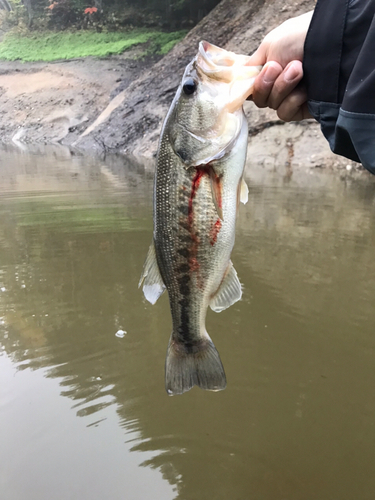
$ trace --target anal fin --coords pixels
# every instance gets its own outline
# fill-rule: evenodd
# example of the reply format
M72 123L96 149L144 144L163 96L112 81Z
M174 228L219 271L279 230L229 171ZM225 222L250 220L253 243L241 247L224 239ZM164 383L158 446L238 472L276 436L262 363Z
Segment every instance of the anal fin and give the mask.
M220 286L215 294L212 298L210 302L210 306L212 310L216 312L220 312L234 304L236 302L241 299L242 295L242 288L240 283L236 272L231 261L230 261L224 278Z
M143 292L145 297L151 304L155 304L158 299L163 293L165 290L165 286L160 273L156 259L154 243L152 242L149 249L144 265L141 277L138 286L139 289L143 285Z

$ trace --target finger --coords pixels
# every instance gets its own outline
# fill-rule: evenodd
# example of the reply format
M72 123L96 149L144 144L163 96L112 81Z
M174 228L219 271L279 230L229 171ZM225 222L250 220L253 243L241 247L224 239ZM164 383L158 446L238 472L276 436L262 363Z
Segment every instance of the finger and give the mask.
M273 109L277 110L286 97L292 92L301 80L303 76L303 72L302 63L296 60L290 62L276 80L273 86L269 96L268 102L268 106Z
M261 44L255 52L250 56L248 61L247 64L249 66L263 66L266 62L266 52L264 44ZM248 101L253 101L253 96L251 93L247 98Z
M263 66L266 62L267 61L266 54L266 48L264 44L262 43L254 53L250 56L248 61L246 64L249 66Z
M274 84L276 80L279 76L283 70L280 64L274 61L270 61L270 62L266 64L254 82L254 86L252 95L254 103L260 108L268 107L268 100Z
M307 105L307 93L305 87L299 86L295 89L286 97L277 110L277 114L280 119L287 122L292 121L299 121L311 117Z

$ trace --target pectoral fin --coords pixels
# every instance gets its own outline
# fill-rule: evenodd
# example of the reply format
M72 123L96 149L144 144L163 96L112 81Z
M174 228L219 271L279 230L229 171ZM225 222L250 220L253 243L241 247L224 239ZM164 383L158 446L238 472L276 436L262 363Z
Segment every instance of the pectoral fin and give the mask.
M213 202L215 206L218 215L221 220L224 221L223 213L222 208L222 186L221 177L217 175L213 167L210 165L209 172L211 187Z
M154 243L152 243L149 248L149 249L144 265L143 271L139 282L138 289L143 285L143 292L145 297L151 304L155 304L159 297L162 295L165 290L165 286L160 273L156 259Z
M236 302L241 299L242 295L242 288L240 283L236 272L231 261L230 261L227 269L226 274L219 288L215 294L212 298L210 304L211 309L216 312L220 312L229 307Z
M236 206L237 210L237 214L238 216L240 202L244 203L245 205L248 201L248 191L249 193L248 187L246 183L242 177L238 185L237 192L237 202Z
M246 204L248 201L248 197L249 189L243 177L241 180L240 197L240 201L244 204Z

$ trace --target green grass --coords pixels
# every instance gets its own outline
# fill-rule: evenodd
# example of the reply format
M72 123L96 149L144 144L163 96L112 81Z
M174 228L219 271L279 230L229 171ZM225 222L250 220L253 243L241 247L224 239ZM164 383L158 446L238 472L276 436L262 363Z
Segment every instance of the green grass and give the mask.
M182 31L170 33L158 32L149 32L138 30L128 32L116 32L100 33L89 31L65 32L47 32L22 35L15 32L9 32L0 44L0 59L11 60L20 60L25 62L42 61L52 61L62 59L70 59L89 56L102 57L121 53L139 44L147 44L144 54L165 54L186 35L186 31Z

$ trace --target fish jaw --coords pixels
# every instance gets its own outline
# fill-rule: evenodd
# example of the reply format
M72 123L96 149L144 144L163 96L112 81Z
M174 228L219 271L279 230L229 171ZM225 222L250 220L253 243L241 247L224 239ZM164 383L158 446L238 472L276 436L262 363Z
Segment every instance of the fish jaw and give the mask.
M197 71L201 74L203 79L228 83L228 92L225 105L226 110L231 113L239 109L247 98L252 94L255 79L260 73L262 66L252 66L249 64L251 59L250 56L234 53L218 47L206 41L200 41L196 62Z

